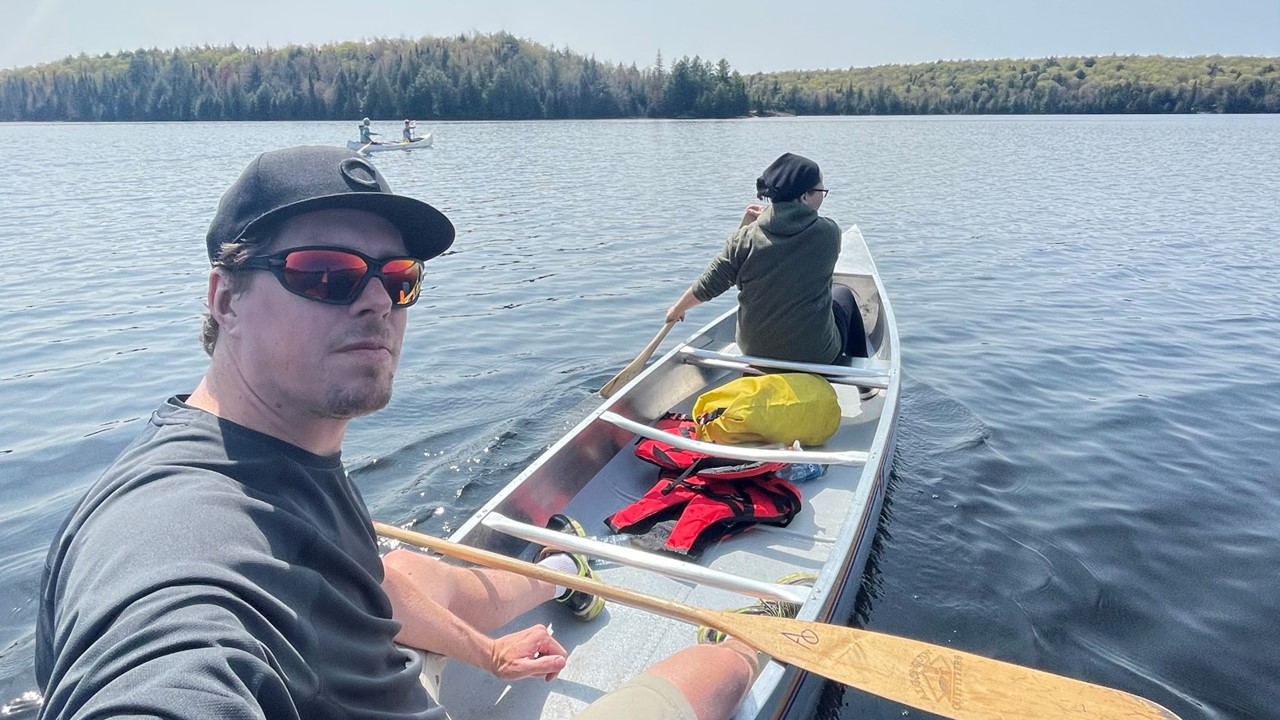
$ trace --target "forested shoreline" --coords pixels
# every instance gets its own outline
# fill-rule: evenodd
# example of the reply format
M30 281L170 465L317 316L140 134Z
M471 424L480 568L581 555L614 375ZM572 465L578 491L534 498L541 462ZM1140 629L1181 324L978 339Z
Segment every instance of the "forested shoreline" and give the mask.
M0 71L0 121L154 121L391 119L409 117L421 120L488 120L650 118L720 118L775 114L824 115L1128 113L1280 113L1280 58L1242 57L1089 56L1007 60L952 61L833 70L794 71L741 75L726 62L684 57L666 64L659 52L651 68L615 64L500 33L409 40L385 40L265 49L218 47L143 50L70 58L34 67Z

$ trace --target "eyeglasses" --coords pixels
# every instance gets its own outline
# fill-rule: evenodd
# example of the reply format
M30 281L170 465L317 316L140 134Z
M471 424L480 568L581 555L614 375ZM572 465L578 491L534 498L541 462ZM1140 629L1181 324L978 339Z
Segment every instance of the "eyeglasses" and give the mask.
M807 192L817 192L822 193L824 199L830 191L829 189L823 188L814 188Z
M297 247L267 256L248 260L240 267L270 271L289 292L318 302L340 305L350 305L359 297L371 278L378 277L391 299L393 307L404 308L413 305L419 298L423 269L423 263L415 258L403 257L377 259L353 250L328 247Z

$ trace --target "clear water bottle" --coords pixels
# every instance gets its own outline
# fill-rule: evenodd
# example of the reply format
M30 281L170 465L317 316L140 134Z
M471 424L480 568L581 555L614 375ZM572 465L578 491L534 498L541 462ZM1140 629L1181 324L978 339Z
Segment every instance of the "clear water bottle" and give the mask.
M777 472L780 477L794 484L804 483L822 476L826 472L827 466L815 463L793 463L786 466Z
M614 534L588 537L587 539L607 544L625 546L631 545L635 535L628 533L618 533Z

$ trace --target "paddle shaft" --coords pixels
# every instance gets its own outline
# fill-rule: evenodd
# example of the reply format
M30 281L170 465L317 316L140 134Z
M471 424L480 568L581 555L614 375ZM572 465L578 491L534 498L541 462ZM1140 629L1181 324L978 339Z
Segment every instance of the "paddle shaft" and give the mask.
M694 624L701 624L718 629L776 660L900 703L956 720L1178 720L1177 716L1160 706L1129 693L906 638L821 623L779 617L741 614L695 607L549 569L502 555L377 522L373 523L378 534L479 565L504 570L602 597L608 600Z
M604 398L609 398L620 388L633 379L643 368L647 361L674 325L674 322L668 322L645 347L638 356L619 373L602 387L598 394Z
M378 534L475 564L503 570L603 597L627 605L640 608L695 624L708 624L716 612L646 595L616 586L608 586L590 579L553 570L503 555L437 538L375 521L374 526Z

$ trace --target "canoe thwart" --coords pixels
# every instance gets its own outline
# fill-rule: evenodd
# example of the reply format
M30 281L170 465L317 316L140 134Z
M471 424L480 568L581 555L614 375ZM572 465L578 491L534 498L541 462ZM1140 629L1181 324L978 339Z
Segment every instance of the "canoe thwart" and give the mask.
M569 552L578 553L628 566L652 571L671 577L738 593L751 597L803 604L808 598L812 588L783 585L735 575L696 564L633 548L623 547L560 532L517 521L496 512L488 512L480 523L494 530L531 542Z
M748 461L850 465L865 464L870 455L865 451L830 451L800 450L732 445L704 442L681 437L626 418L611 411L600 413L599 419L640 436L661 441L678 448L702 453L714 457Z
M853 358L849 366L787 361L755 356L725 353L685 346L678 350L685 363L698 364L697 360L733 363L737 365L816 374L823 376L833 382L843 381L847 384L855 384L870 387L887 388L892 370L889 363L873 358Z
M684 363L701 367L707 367L723 369L739 372L748 375L764 375L767 371L758 367L737 361L695 357L690 356L682 358ZM826 380L833 384L852 385L862 387L888 388L888 376L857 379L843 376L827 376Z

